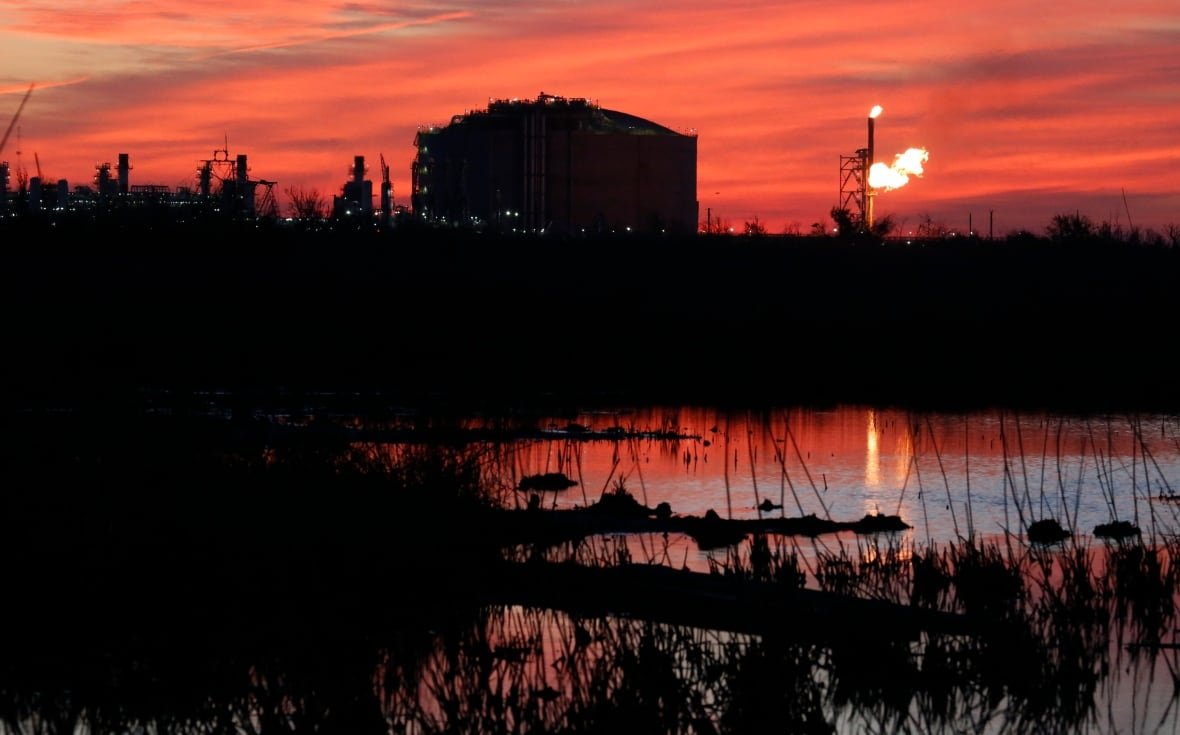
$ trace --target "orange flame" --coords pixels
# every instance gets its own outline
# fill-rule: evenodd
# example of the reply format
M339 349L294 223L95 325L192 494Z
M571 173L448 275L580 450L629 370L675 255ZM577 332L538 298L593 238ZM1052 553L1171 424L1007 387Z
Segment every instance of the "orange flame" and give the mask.
M869 175L869 185L874 188L888 190L899 188L907 184L911 175L920 176L924 173L923 163L927 161L929 156L928 152L922 148L911 148L903 153L896 155L894 164L890 167L883 163L873 163L870 168Z
M883 108L879 105L875 105L871 110L868 116L870 118L875 118L879 116L883 112Z

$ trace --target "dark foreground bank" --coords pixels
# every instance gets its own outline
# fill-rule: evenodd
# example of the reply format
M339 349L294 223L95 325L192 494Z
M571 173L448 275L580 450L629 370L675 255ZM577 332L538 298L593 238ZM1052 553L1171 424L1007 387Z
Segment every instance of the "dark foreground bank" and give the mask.
M1089 410L1111 408L1174 409L1180 402L1169 346L1180 309L1180 253L1166 249L1110 243L944 241L922 244L842 243L825 238L731 237L584 240L506 239L439 231L334 234L237 229L220 232L122 232L109 243L54 232L6 244L0 271L4 315L6 394L16 402L123 401L146 388L231 391L263 397L278 390L376 391L390 399L516 404L539 397L754 404L856 402L942 407L1027 406Z

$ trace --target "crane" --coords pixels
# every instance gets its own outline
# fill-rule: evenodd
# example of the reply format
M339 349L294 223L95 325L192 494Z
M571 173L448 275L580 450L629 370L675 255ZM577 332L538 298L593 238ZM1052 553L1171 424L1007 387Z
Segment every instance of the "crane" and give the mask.
M273 192L273 188L277 181L259 180L256 183L266 188L258 210L259 217L272 219L278 217L278 206Z
M7 129L2 139L0 139L0 152L1 154L7 141L22 112L24 107L32 93L35 83L29 85L29 87L9 124Z

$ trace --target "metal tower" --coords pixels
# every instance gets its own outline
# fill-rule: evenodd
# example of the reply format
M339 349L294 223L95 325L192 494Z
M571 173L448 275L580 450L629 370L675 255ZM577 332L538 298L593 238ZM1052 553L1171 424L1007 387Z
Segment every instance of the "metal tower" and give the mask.
M869 151L866 147L858 150L853 156L840 156L840 207L848 211L853 221L862 224L868 221L868 206L869 202L867 178Z

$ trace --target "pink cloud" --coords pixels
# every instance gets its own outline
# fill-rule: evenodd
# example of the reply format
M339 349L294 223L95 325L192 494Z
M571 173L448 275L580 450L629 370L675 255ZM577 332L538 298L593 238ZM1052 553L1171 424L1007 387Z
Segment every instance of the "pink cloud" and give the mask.
M756 215L775 232L786 223L823 220L838 197L838 160L864 144L866 111L876 103L886 108L876 127L879 158L918 145L931 151L925 176L879 198L878 208L911 219L937 211L966 228L966 204L981 212L1002 203L1010 227L1041 228L1057 211L1132 194L1143 202L1135 224L1158 227L1180 221L1180 194L1172 172L1180 158L1180 101L1171 82L1180 72L1173 50L1180 44L1180 13L1173 3L1139 0L1118 5L1078 1L1058 23L1043 22L1050 5L1007 0L975 9L930 2L772 3L655 2L426 4L257 2L232 12L168 0L151 4L16 0L1 11L0 41L22 42L42 51L35 80L0 76L0 123L14 108L31 80L39 85L22 118L26 151L36 150L71 180L89 178L95 163L129 151L139 181L170 184L185 178L228 135L230 147L249 154L257 176L337 194L354 155L365 155L375 169L382 153L392 168L396 196L404 202L415 127L486 105L490 97L579 96L699 135L698 198L735 221ZM86 82L54 87L55 81L83 77ZM850 34L850 18L866 31Z

